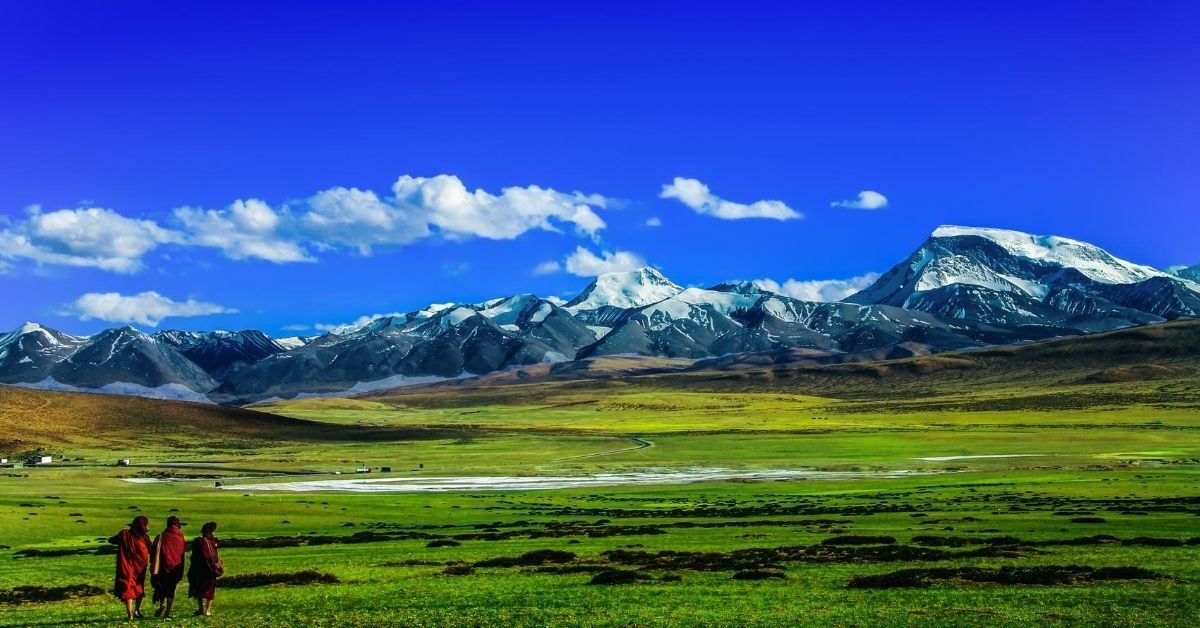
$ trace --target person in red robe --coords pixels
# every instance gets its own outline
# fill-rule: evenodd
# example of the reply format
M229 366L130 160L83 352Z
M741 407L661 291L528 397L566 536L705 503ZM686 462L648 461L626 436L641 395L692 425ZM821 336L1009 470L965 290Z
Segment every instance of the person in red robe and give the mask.
M181 523L178 517L170 516L162 533L155 537L151 546L151 582L154 589L153 600L157 607L155 611L155 617L170 617L177 587L184 574L186 541L181 529Z
M216 521L203 524L201 536L194 539L191 545L191 559L188 572L189 588L189 596L197 600L198 607L195 616L211 616L214 597L218 579L224 572L223 564L219 556L219 542L214 535L217 525Z
M143 617L140 606L144 597L144 581L149 559L149 538L146 532L150 521L144 516L137 516L127 529L110 538L108 542L117 546L116 568L114 594L125 603L128 620Z

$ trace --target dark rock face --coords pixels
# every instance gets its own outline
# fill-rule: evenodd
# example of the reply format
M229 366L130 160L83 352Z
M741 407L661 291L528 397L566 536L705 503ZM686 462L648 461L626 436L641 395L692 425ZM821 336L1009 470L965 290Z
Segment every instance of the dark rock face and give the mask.
M128 383L153 388L169 384L179 384L197 392L207 392L217 387L217 382L194 363L183 356L168 345L130 327L105 330L92 337L51 370L51 376L60 383L87 388L93 388L115 383Z

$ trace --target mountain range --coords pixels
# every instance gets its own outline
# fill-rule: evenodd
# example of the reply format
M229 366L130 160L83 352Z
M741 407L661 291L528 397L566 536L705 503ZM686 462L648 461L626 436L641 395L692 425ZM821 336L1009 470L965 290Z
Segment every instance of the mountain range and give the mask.
M185 400L243 403L301 395L344 395L497 372L544 363L552 364L617 356L638 356L702 361L710 367L800 354L837 360L856 355L891 358L1097 332L1200 315L1200 267L1160 270L1122 260L1091 244L1059 237L1036 236L1014 231L946 226L938 228L912 255L844 302L811 302L772 292L753 282L734 281L703 288L679 286L653 268L601 275L566 304L527 293L476 303L433 304L421 310L341 327L318 337L274 339L258 330L200 332L169 330L150 335L130 327L110 329L88 337L73 336L32 322L0 338L0 383L55 389L86 390Z

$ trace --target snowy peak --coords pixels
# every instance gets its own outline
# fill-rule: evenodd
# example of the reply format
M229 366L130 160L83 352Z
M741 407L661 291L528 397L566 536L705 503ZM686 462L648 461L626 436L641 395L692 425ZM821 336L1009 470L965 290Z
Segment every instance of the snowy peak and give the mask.
M1135 283L1154 277L1165 277L1165 273L1148 266L1135 264L1121 259L1094 245L1062 237L1033 235L1012 230L949 226L940 226L931 234L931 240L940 240L962 238L983 238L998 246L1011 256L1023 258L1048 266L1074 269L1093 281L1112 284L1124 284Z
M717 284L709 288L710 291L732 293L744 295L770 295L774 293L764 289L752 281L736 281L734 282L725 282Z
M927 241L905 261L881 276L873 285L847 299L852 303L890 305L926 312L945 317L1001 325L1064 325L1080 331L1096 331L1190 315L1200 294L1200 285L1146 266L1125 261L1092 244L1061 237L1033 235L1011 230L950 226L938 227Z
M625 309L641 307L660 301L682 292L683 288L674 283L653 268L646 267L635 271L606 273L599 276L579 295L570 301L565 308L572 313L608 307Z

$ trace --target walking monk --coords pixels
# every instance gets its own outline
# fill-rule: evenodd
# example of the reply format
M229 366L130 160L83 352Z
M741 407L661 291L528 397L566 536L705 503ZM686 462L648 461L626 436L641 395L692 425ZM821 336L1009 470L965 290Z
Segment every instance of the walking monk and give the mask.
M183 577L186 546L185 538L181 531L181 524L178 517L170 516L162 533L155 537L151 547L151 582L154 589L153 600L157 607L155 611L155 617L170 617L177 586Z
M141 605L144 595L144 581L149 559L149 539L147 533L149 521L145 516L138 516L132 522L127 530L123 530L109 539L109 543L117 546L116 570L114 588L114 594L125 603L128 619L142 618Z
M203 524L201 536L194 539L191 545L191 560L188 572L189 588L189 596L196 599L199 604L195 616L210 616L218 578L224 573L224 567L219 555L219 542L214 535L217 525L216 521Z

